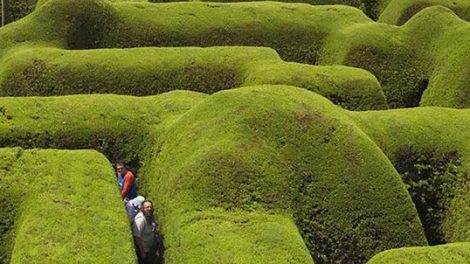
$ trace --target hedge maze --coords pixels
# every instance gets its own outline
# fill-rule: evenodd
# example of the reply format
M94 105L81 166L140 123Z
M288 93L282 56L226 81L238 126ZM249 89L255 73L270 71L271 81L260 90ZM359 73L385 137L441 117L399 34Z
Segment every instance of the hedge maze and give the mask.
M138 172L139 192L154 201L164 240L166 263L470 263L470 74L470 7L467 1L426 0L418 1L377 0L281 2L186 2L162 3L139 1L79 0L45 0L37 2L11 1L13 22L0 28L0 252L0 263L137 263L132 238L111 165L121 159L129 161Z

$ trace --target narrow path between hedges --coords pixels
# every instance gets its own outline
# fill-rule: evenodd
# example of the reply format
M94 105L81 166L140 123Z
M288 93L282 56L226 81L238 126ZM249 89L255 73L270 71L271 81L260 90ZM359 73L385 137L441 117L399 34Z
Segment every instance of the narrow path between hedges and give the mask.
M139 212L144 212L143 204L150 200L153 206L152 210L152 214L154 218L154 222L152 224L153 230L155 233L156 244L152 247L151 251L155 251L155 257L151 263L154 264L164 264L164 252L165 250L163 236L161 233L160 225L155 213L155 204L146 196L138 192L138 180L136 171L138 171L138 162L133 166L127 163L123 165L118 162L115 166L116 179L121 195L121 191L126 188L126 180L129 175L133 182L128 190L134 198L129 200L126 196L124 200L124 209L129 221L131 235L133 242L136 255L140 263L149 263L142 261L139 257L139 248L138 243L134 238L133 231L136 227L134 224L134 220Z

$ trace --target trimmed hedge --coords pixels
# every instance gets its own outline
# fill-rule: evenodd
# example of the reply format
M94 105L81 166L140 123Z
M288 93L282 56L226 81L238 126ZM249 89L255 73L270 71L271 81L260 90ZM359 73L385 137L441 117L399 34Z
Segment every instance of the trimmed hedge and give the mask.
M313 6L305 4L294 4L270 2L242 3L193 3L152 4L136 3L138 4L121 3L113 5L118 21L110 31L103 38L97 40L102 44L98 47L174 46L215 46L224 45L267 46L275 49L284 60L313 64L317 61L323 42L333 30L338 30L354 23L371 21L363 13L356 9L344 6Z
M462 21L448 9L440 6L426 8L402 27L396 27L383 24L365 24L354 27L335 35L325 43L325 48L320 64L339 64L362 68L371 71L378 79L382 86L390 107L395 108L423 105L446 106L461 108L467 107L469 102L466 89L468 66L468 46L463 44L468 41L468 34L464 33L468 31L468 22Z
M393 108L418 106L420 100L420 96L418 88L420 80L424 78L424 69L416 69L416 62L418 59L412 47L407 43L401 30L384 24L369 24L356 27L348 31L343 32L326 44L326 48L323 59L320 63L325 64L339 63L365 69L373 73L379 80L381 84L389 106Z
M1 190L0 200L0 263L9 263L14 244L15 234L14 232L15 220L18 214L18 205L22 199L18 195L14 196L8 191L11 186L8 185L9 175L8 175L17 159L21 154L21 148L0 148L0 158L1 162L0 171L0 192Z
M327 98L335 104L350 110L368 110L387 109L388 107L385 96L378 82L374 76L368 72L360 69L350 67L338 66L318 66L304 65L296 63L274 62L255 62L250 65L245 73L244 81L242 86L259 85L263 84L284 85L290 85L304 88L319 94Z
M362 11L371 18L375 20L379 17L381 11L386 3L391 0L302 0L298 1L290 0L283 0L280 2L288 2L307 3L313 5L345 5L355 7ZM203 2L235 2L233 1L225 0L221 0L209 1L203 0ZM157 3L164 2L173 2L166 0L150 0L149 2ZM245 2L249 0L238 0L237 2Z
M206 92L212 92L244 85L261 84L285 84L301 86L319 93L348 109L358 110L387 108L384 96L375 78L364 71L337 67L329 69L296 64L287 65L278 59L278 55L267 49L244 48L176 49L145 49L68 51L44 46L71 48L90 48L153 45L188 45L186 38L198 34L197 40L208 41L211 37L205 36L207 32L218 32L220 27L227 29L227 25L217 24L198 27L198 32L188 28L191 36L187 35L183 27L178 44L167 35L174 31L170 19L186 19L179 14L189 8L194 12L200 12L202 16L209 16L211 23L222 20L216 16L234 15L242 19L230 22L234 32L248 19L247 14L252 5L242 4L223 4L222 12L214 13L211 4L195 3L160 5L144 3L116 3L92 0L66 1L55 0L44 3L33 15L0 31L0 35L8 40L4 43L2 67L0 74L0 89L3 95L14 96L39 95L59 95L75 93L123 93L137 95L148 95L176 89L187 89ZM258 29L252 32L253 38L243 40L249 27L242 27L240 32L230 36L231 42L252 45L263 45L265 41L284 45L293 56L308 58L302 48L293 48L287 41L300 41L296 36L283 37L269 32L279 30L278 23L283 28L290 25L300 25L301 21L285 12L294 4L258 3L257 10L267 16L260 22L267 34L258 34ZM347 7L308 7L308 12L298 10L304 17L314 13L319 18L299 28L301 36L315 36L305 33L312 30L326 36L332 28L330 21L321 18L335 19L335 24L345 26L349 17L356 21L368 21L363 15ZM269 82L265 76L271 74L261 71L269 68L272 74L288 70L292 75ZM154 12L159 12L160 20L154 18L144 21L126 21L128 15L146 18ZM149 43L144 39L149 35L163 37L155 43ZM131 43L113 37L131 36L123 31L133 34ZM273 18L270 11L282 11L286 15ZM156 29L164 32L155 34L141 31ZM214 44L224 44L226 40L214 39ZM260 62L247 65L255 56ZM317 53L321 46L317 45L311 51ZM312 45L312 41L308 40L301 45ZM272 19L277 19L277 24L271 24ZM140 14L142 7L147 14ZM263 76L258 76L251 71L255 71ZM285 34L294 32L290 28ZM278 66L273 68L274 59ZM197 45L207 45L196 41ZM153 25L140 25L149 22ZM345 74L339 74L334 68ZM19 42L25 45L14 45Z
M178 230L178 247L167 247L165 254L165 263L294 263L314 263L291 217L287 215L274 214L257 210L250 212L240 210L230 211L217 209L200 212L188 213L180 216L187 223Z
M274 50L265 48L233 47L217 48L145 48L118 50L110 49L101 50L71 51L49 48L22 48L7 55L0 67L0 94L8 96L23 96L40 95L45 96L84 93L116 93L138 95L150 95L177 89L183 89L211 93L244 85L261 84L288 84L303 87L321 94L347 109L362 110L387 108L386 100L379 84L373 75L363 70L340 66L322 67L283 62Z
M393 0L387 6L380 15L378 21L384 23L396 25L402 25L408 21L412 17L423 9L428 7L433 6L439 5L444 6L450 9L461 18L468 21L470 18L470 3L465 0L447 1L449 0L407 0L403 1Z
M197 2L162 4L155 4L139 2L119 2L113 3L101 0L51 0L25 19L3 29L0 33L1 38L10 39L1 47L8 47L26 41L44 41L68 49L113 48L152 46L215 46L224 45L265 46L274 48L283 59L306 63L315 64L325 38L334 31L358 23L365 23L371 21L360 10L345 6L313 6L305 4L295 4L271 2L241 3L203 3Z
M0 98L0 146L21 146L27 148L46 148L95 149L105 154L110 160L115 161L119 159L132 160L138 160L144 149L148 146L147 136L153 133L156 126L163 126L186 111L201 100L206 95L189 92L181 92L177 91L153 97L140 98L128 96L106 95L96 95L92 96L82 95L42 98L38 97L18 98Z
M40 95L44 96L85 93L117 93L135 95L151 95L178 89L193 90L207 93L239 86L243 80L242 68L248 61L255 60L280 61L279 57L274 50L265 48L256 48L229 47L225 48L156 48L118 49L105 49L74 51L41 48L37 49L22 49L8 56L2 64L3 70L0 79L0 86L4 95L15 96Z
M468 221L470 214L470 165L469 161L470 149L464 142L468 142L470 138L467 125L470 121L470 112L466 110L457 110L425 107L421 108L401 110L354 113L350 112L350 114L360 128L381 148L403 177L414 200L430 243L470 241L470 225Z
M38 0L10 0L9 3L10 22L16 21L17 20L29 14L34 11L37 1ZM2 19L2 15L0 11L0 22ZM0 10L2 6L2 5L0 1Z
M126 96L104 95L85 96L83 95L41 98L6 98L0 99L2 123L0 127L0 135L2 146L8 145L30 147L95 148L112 157L120 156L144 158L143 166L148 170L141 173L141 186L146 186L141 192L157 200L159 210L171 210L172 206L161 206L160 197L155 191L155 176L149 168L167 172L166 168L159 166L154 167L151 157L161 157L161 144L168 141L161 138L170 134L178 135L173 128L178 127L181 122L194 119L184 114L182 119L181 115L198 104L205 98L212 98L202 94L187 92L172 92L157 96L141 98ZM190 260L195 262L221 258L228 259L234 258L243 262L250 262L253 258L252 253L260 257L256 260L277 259L282 262L287 259L300 263L312 262L298 232L293 226L293 222L302 227L304 238L308 240L309 228L317 223L316 217L311 219L313 223L302 222L305 212L311 212L309 198L315 194L307 192L299 196L296 190L298 184L302 185L302 180L298 178L292 183L288 182L295 170L301 174L309 168L297 168L290 173L277 168L284 178L274 177L277 172L266 174L266 181L249 185L251 172L242 181L249 180L239 187L236 181L229 184L226 188L242 191L241 195L233 195L233 190L224 194L224 189L218 188L218 195L229 198L221 203L223 208L213 212L207 207L196 216L191 212L178 215L178 221L162 222L168 247L166 260L171 261ZM377 221L378 228L392 229L393 240L389 241L381 235L373 244L380 243L380 247L367 250L365 254L369 255L385 249L407 244L399 239L402 230L407 230L406 239L411 244L422 244L422 235L419 231L416 214L407 196L392 198L402 200L403 209L394 208L410 216L404 220L392 220L388 223ZM208 160L216 161L220 164L210 164L201 168L218 169L208 174L226 175L228 181L233 168L241 168L240 173L244 174L244 166L231 160L232 155L229 148L225 144L220 148L221 154L209 144ZM269 90L278 93L278 103L271 102L264 106L270 109L282 104L283 100L288 100L290 107L301 107L303 98L316 97L313 93L303 90L280 86L268 86L259 89L261 94L269 94ZM207 247L193 244L200 239L191 242L193 230L201 228L214 219L220 219L213 223L215 232L220 240L214 240L209 234ZM204 143L206 136L211 137L219 131L220 126L208 126L203 122L201 128L185 130L194 135L185 140L193 140L195 148L199 145L193 136L200 136ZM246 101L242 100L244 107L250 105L254 111L263 105L269 97L258 97L248 93L242 97L248 97ZM229 238L233 240L233 251L221 257L214 249ZM208 190L213 190L212 184L218 185L225 182L210 182L218 178L208 178L199 187L208 192L198 192L192 195L214 195ZM240 120L246 120L238 108L223 101L219 103L226 106L226 111L236 111L233 117L235 128ZM324 236L342 240L333 231L342 227L328 227L320 233ZM262 118L255 114L247 124L271 122L276 116ZM264 148L257 153L255 148L247 160L257 160L267 154ZM173 239L185 242L179 245L184 245L186 254L181 255L178 249L171 246ZM186 221L189 225L182 225L175 239L171 225ZM314 103L315 107L335 109L324 99ZM260 243L259 229L280 234L264 237ZM291 146L297 145L296 137L302 136L302 129L293 134ZM344 223L347 232L358 233L357 238L367 230L349 230L347 226L352 223ZM267 155L264 159L268 162L265 166L271 167L269 164L280 157ZM373 214L380 218L392 213L383 211L383 208ZM381 168L378 174L393 175L393 170ZM284 185L274 188L269 188L279 179L283 179ZM209 103L207 107L211 108L212 114L223 111ZM279 127L286 125L296 127L296 118L292 124L280 122L274 126ZM202 127L212 127L213 131L208 134L201 131ZM367 217L359 222L361 226L370 226L368 222ZM334 249L339 250L346 245L328 244ZM181 164L185 164L176 156L171 155L173 161ZM218 256L203 254L204 258L199 258L201 252L212 252ZM323 224L328 223L328 213L325 220L319 216L319 221ZM391 187L396 193L403 194L403 189ZM176 195L178 188L163 195ZM192 222L193 217L206 220L199 222ZM228 208L238 211L231 217ZM225 94L215 93L216 99L220 96L228 98ZM286 153L286 157L293 156L293 149ZM256 194L250 194L253 187L260 192ZM264 199L274 204L265 207ZM113 147L108 149L102 146L106 143ZM183 148L175 147L173 151L183 151ZM241 186L247 188L248 193L244 194ZM318 251L311 245L314 241L310 243L310 250ZM364 248L372 246L363 241ZM185 157L192 157L184 152L180 153ZM299 161L290 161L294 164L300 164L301 156ZM350 213L353 218L360 211ZM237 236L232 233L235 229L239 230ZM242 234L253 234L252 239ZM248 131L243 136L254 135ZM366 232L365 237L375 236ZM283 202L282 196L287 199L288 203ZM177 206L185 207L173 200ZM260 100L260 104L250 102ZM306 140L312 136L305 134ZM192 178L199 174L189 174ZM400 182L395 182L396 186L400 186ZM273 132L266 131L266 136ZM341 113L338 109L333 113ZM267 221L270 214L272 220ZM236 153L240 150L235 146ZM333 214L336 209L330 209ZM224 132L219 135L225 137ZM239 162L248 162L243 159ZM195 166L202 165L196 162ZM200 160L196 155L195 160ZM252 88L256 94L256 88ZM227 161L230 166L226 167ZM213 203L218 204L215 199Z
M453 243L444 245L429 247L413 247L396 249L385 251L375 256L367 264L391 263L396 264L396 263L405 264L464 264L469 262L470 256L470 243Z
M30 16L0 30L0 37L6 40L0 44L0 56L8 56L9 49L14 48L18 51L22 48L49 47L72 49L114 48L152 46L206 46L229 45L266 46L275 49L282 59L305 63L328 65L347 65L365 69L376 75L383 88L389 106L394 108L430 105L465 107L469 105L466 86L468 58L467 41L468 22L461 20L448 9L441 6L426 8L402 27L373 22L356 9L344 6L312 6L304 4L297 4L266 2L246 3L187 3L155 4L140 2L110 2L98 0L79 0L75 1L53 0L46 3ZM40 62L29 61L31 70L25 72L34 74L34 70L45 66ZM222 67L215 75L224 75L226 68ZM47 78L46 83L55 81Z
M151 158L146 161L143 169L147 179L144 191L157 202L157 211L165 234L166 260L170 263L188 262L205 263L209 260L225 263L236 259L251 260L253 252L272 248L271 259L285 262L287 253L292 260L303 249L296 243L298 234L295 230L280 229L281 222L273 226L273 235L284 234L292 239L285 239L280 247L277 237L261 237L253 241L251 233L244 236L232 235L226 230L251 230L246 225L258 225L257 214L271 214L279 216L292 216L315 261L319 263L340 261L363 262L384 249L410 245L427 245L414 207L399 176L379 149L337 108L328 101L308 91L288 86L257 86L223 91L213 94L190 110L158 136ZM248 219L244 221L229 220L219 214L229 214L233 212ZM204 235L203 243L198 243L201 236L187 231L201 228L214 235ZM208 223L216 223L213 228L208 228ZM221 213L211 217L213 210ZM232 244L234 249L224 253ZM246 252L242 248L254 248ZM249 212L256 212L252 218ZM294 263L305 263L299 260Z
M301 2L307 3L313 5L345 5L358 8L371 18L377 20L382 13L383 12L390 16L391 10L397 8L397 1L385 0L373 0L375 1L367 0L302 0ZM41 6L50 0L26 0L28 1L10 0L10 5L11 21L15 21L33 12L36 6ZM433 1L439 4L446 5L450 8L452 7L448 2L440 0L442 1ZM165 2L173 2L166 0L153 0L148 2L156 3ZM130 0L133 2L147 2L147 0ZM217 0L212 2L232 2L225 0ZM284 0L281 2L299 2L299 1ZM112 2L120 2L123 0L106 0ZM460 1L458 6L466 4ZM239 2L243 2L247 0L236 1ZM423 2L427 1L430 2L430 0L423 0ZM392 3L389 8L389 2ZM403 8L402 4L399 8ZM0 18L1 20L1 13Z
M470 182L469 174L459 172L458 169L461 165L460 155L455 151L451 151L442 153L430 150L422 150L415 147L403 147L397 154L393 161L397 170L402 176L420 216L421 221L425 229L425 234L430 245L444 244L446 241L444 228L441 226L447 217L447 212L455 196L459 194L457 190L460 187Z
M467 111L438 108L423 108L406 110L363 112L346 112L311 92L293 87L271 85L230 90L216 93L211 96L190 92L174 92L143 98L116 95L72 96L41 98L0 98L2 124L0 130L2 146L81 148L95 148L112 157L123 156L143 160L143 170L139 172L143 194L156 200L167 247L166 258L171 264L182 261L203 262L213 259L235 259L239 262L249 262L255 254L257 261L264 261L271 256L275 259L306 263L310 261L305 245L299 242L301 235L316 262L343 261L364 262L378 252L396 247L426 244L416 212L396 172L381 152L386 154L399 171L410 186L423 180L425 189L431 188L430 194L414 188L413 198L424 197L424 201L436 199L439 207L423 207L436 211L427 216L432 221L437 220L437 230L442 232L442 240L450 242L468 240L468 165L469 149L460 143L470 140L466 135ZM457 182L447 181L441 192L436 188L443 174L456 178ZM107 142L115 147L107 149L92 142ZM278 235L263 237L263 229ZM446 153L455 153L454 158L444 159ZM4 162L4 171L9 171L9 162ZM7 218L3 230L10 230ZM104 141L94 140L105 133ZM9 157L14 157L18 151L10 151ZM427 235L430 228L423 220ZM200 232L195 240L194 229Z
M355 7L359 9L372 19L376 20L387 6L391 0L302 0L300 1L286 0L285 0L279 2L286 2L307 3L313 5L345 5ZM247 0L230 1L226 0L216 0L211 2L246 2ZM150 2L154 3L171 2L175 2L177 1L161 0L151 0ZM38 5L40 6L50 0L39 0ZM145 0L130 0L133 2L148 2ZM123 0L107 0L113 2L119 2ZM204 0L201 2L209 2Z
M107 160L101 155L93 151L37 150L2 149L2 162L7 161L9 171L1 176L1 192L2 200L7 200L14 205L14 222L6 239L2 239L2 248L10 248L11 252L1 252L13 263L56 263L60 262L123 263L135 263L136 259L124 209L117 190L113 171ZM12 163L12 151L16 160Z
M143 98L109 95L0 99L0 146L19 146L27 148L91 148L101 151L110 159L142 160L141 183L145 195L155 199L166 240L168 263L232 262L236 263L271 262L316 263L343 262L363 263L379 252L396 247L417 246L431 244L469 240L470 194L469 160L467 112L438 108L358 113L343 111L314 93L285 85L299 86L323 95L343 108L359 110L426 105L468 107L468 24L445 7L431 7L422 10L400 27L374 23L354 8L275 3L181 3L152 5L148 3L114 3L96 0L50 0L27 18L0 29L0 89L7 95L59 95L75 93L123 93L145 95L177 89L188 89L216 94L208 95L191 92L176 92ZM32 258L45 263L56 257L71 259L75 249L84 255L83 260L103 254L87 255L88 249L50 246L29 238L30 234L62 240L68 235L54 237L55 225L46 225L42 216L61 204L50 198L51 192L23 201L17 211L7 200L20 201L24 190L11 189L0 201L0 207L5 210L0 216L0 262L11 257L13 263ZM50 166L56 177L89 173L76 167L84 164L94 167L86 158L103 159L92 152L71 152L69 163L62 151L8 149L0 152L0 189L18 178L30 182L22 174L45 176ZM240 45L273 47L278 53L268 48L167 48L104 49L148 46L187 46ZM429 252L429 258L450 256L466 247L448 245L441 250L421 248L416 251ZM300 62L349 65L366 69L377 76L384 89L368 71L340 66L313 66L281 61L281 58ZM419 254L413 249L404 248L411 262ZM258 84L268 85L217 92L222 89ZM66 178L83 188L85 179ZM30 194L39 193L39 183ZM97 262L114 262L104 257ZM56 190L62 197L63 190L60 185ZM33 207L39 200L45 207ZM84 198L74 194L75 202Z

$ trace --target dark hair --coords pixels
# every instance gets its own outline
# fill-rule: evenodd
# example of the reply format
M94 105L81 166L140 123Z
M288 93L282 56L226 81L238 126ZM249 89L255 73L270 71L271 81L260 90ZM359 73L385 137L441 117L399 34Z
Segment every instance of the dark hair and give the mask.
M117 163L116 161L116 166L120 165L121 166L125 167L125 165L126 165L124 161L118 161Z
M153 207L153 202L149 199L147 199L143 201L141 205L142 207L144 203L148 202L152 204Z

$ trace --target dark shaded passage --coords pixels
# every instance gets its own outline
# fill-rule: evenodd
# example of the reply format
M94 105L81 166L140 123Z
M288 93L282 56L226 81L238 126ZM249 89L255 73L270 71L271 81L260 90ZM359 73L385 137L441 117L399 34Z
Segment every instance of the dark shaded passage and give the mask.
M411 95L405 103L405 107L415 107L419 106L422 96L424 92L427 88L429 83L429 79L422 79L418 84L412 95L411 93Z
M0 256L0 264L9 263L11 255L12 245L13 244L9 235L14 225L15 220L16 216L16 211L14 206L15 204L12 200L5 197L0 197Z
M401 150L397 155L395 159L394 166L400 174L411 196L417 210L424 229L427 240L430 245L437 245L446 243L444 230L442 228L443 221L446 216L450 203L456 194L456 187L467 181L468 175L464 175L457 170L461 163L459 153L456 151L441 153L436 150L423 150L410 146Z

